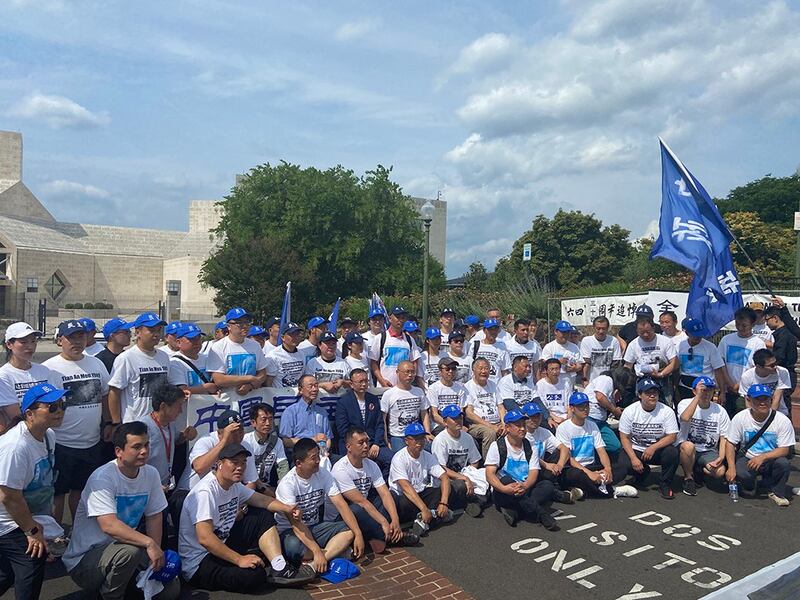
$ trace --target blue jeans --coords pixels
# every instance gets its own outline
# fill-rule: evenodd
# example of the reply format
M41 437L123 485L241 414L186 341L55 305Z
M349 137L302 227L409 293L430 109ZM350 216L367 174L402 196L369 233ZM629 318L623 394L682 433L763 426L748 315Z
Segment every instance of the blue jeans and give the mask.
M615 454L620 452L622 448L621 443L614 431L608 424L606 421L601 421L590 417L590 420L594 422L599 428L605 447L607 453L611 454Z
M323 521L309 527L312 537L323 550L332 538L339 533L350 530L343 521ZM296 565L300 564L307 550L304 544L296 537L291 529L281 532L280 536L283 546L285 559L290 563Z
M45 574L45 557L39 558L33 558L26 553L27 547L27 537L23 534L21 529L17 528L0 537L0 596L13 586L16 599L20 600L39 597Z

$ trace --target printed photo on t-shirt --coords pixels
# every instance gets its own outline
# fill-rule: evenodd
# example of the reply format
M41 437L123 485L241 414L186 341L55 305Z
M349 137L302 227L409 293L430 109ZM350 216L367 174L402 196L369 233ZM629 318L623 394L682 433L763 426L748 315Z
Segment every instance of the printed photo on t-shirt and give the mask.
M141 373L139 379L139 398L145 398L152 397L156 390L168 383L168 376L167 372L159 372L155 373Z
M384 348L385 355L384 362L384 366L397 366L404 361L409 360L410 356L409 348L393 346L388 346Z
M101 383L99 379L91 379L87 380L80 380L64 382L63 386L65 390L71 391L65 398L67 406L70 407L99 404L101 400Z
M749 348L741 346L729 345L726 352L726 363L743 366L747 366L751 352Z
M255 375L257 371L256 367L257 363L255 355L248 353L242 353L238 354L230 354L226 356L226 374L239 376L250 375Z
M33 478L23 490L22 493L28 508L34 514L49 514L51 507L53 496L53 472L50 459L44 457L36 462L33 471Z
M571 451L574 459L579 462L586 460L594 460L594 440L592 435L586 435L588 436L573 437L571 441Z
M133 529L137 528L147 506L149 494L141 494L139 495L121 495L116 497L117 516L120 520Z

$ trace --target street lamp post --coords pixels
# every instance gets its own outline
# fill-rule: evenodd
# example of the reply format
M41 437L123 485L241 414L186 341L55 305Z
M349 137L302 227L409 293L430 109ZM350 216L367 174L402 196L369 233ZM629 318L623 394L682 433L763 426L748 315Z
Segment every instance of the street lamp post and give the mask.
M423 296L422 319L421 328L424 333L428 326L428 288L429 266L430 229L436 207L428 200L420 209L421 218L423 222L425 233L425 244L423 274Z

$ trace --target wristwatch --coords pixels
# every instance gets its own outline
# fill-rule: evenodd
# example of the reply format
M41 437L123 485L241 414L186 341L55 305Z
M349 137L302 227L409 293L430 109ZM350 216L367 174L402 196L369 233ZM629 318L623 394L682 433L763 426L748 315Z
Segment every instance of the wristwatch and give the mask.
M35 536L38 532L39 534L39 528L38 526L34 526L29 530L23 530L23 534L28 537L30 537Z

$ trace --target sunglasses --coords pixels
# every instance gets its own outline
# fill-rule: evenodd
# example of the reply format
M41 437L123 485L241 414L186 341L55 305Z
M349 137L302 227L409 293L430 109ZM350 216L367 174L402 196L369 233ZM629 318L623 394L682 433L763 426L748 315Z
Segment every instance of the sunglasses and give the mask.
M65 410L67 406L66 400L62 399L51 403L46 403L38 402L39 407L46 406L50 413L55 413L59 410Z

